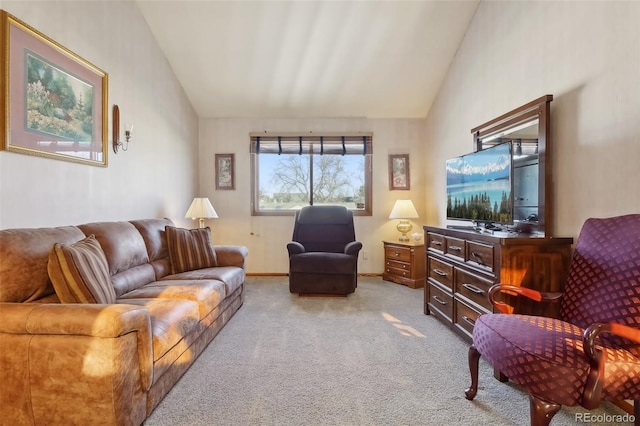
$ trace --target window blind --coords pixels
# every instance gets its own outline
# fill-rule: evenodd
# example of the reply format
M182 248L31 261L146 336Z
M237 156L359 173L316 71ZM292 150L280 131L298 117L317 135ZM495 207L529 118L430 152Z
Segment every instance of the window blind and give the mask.
M257 154L317 154L321 155L325 154L336 155L368 155L372 154L372 133L340 134L292 134L250 133L250 152Z

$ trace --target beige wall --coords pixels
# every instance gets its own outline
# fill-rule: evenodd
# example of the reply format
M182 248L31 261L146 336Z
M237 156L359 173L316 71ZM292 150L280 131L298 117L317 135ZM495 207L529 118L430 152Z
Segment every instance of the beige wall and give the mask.
M197 189L198 119L140 13L133 2L2 1L1 7L108 73L109 77L109 141L111 141L111 108L114 103L120 105L121 123L132 121L135 127L129 150L115 155L109 148L108 167L104 168L7 152L0 152L0 228L52 226L106 220L121 220L167 216L180 223Z
M431 165L426 179L427 221L437 225L445 224L446 199L444 165L446 159L473 150L470 129L521 105L546 94L554 94L552 105L553 173L556 209L555 220L556 235L576 237L585 218L640 212L640 2L591 1L587 2L511 2L483 1L480 5L427 119L427 142L430 146L428 160Z
M247 268L249 273L286 273L288 269L288 257L286 245L291 239L294 217L252 217L250 213L250 170L249 133L253 131L292 132L325 131L340 132L373 131L373 217L355 217L356 237L364 244L359 261L359 273L383 273L383 251L382 240L399 238L395 224L387 218L396 199L412 198L421 218L425 216L424 185L426 148L423 134L424 120L412 119L241 119L201 119L200 124L200 186L202 195L210 198L220 218L209 222L213 229L214 240L228 244L245 244L250 252ZM411 189L407 191L389 191L388 176L388 154L410 154L410 167ZM214 157L216 153L234 153L236 161L236 191L215 190L215 172ZM415 230L421 231L422 218L413 222ZM369 259L364 260L363 251Z

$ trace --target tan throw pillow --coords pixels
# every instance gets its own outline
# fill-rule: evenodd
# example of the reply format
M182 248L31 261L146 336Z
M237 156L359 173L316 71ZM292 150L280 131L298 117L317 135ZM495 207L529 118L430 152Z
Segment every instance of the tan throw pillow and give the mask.
M62 303L87 303L110 304L115 302L116 298L115 291L110 280L107 260L101 247L94 235L90 236L73 244L55 244L50 253L48 263L48 273L58 297Z
M183 229L170 226L165 226L167 245L173 274L187 271L217 266L217 261L216 254L211 239L211 231L209 227L197 229Z

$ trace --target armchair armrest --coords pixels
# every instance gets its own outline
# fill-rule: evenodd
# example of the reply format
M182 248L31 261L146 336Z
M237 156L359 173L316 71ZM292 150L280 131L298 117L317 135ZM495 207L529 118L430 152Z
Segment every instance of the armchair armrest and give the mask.
M497 299L497 294L504 293L517 296L522 296L537 302L545 302L558 303L562 297L563 293L551 292L542 292L532 289L503 284L495 284L489 289L488 296L491 303L496 309L503 313L510 313L512 309L510 305L503 301Z
M47 335L70 336L69 344L72 344L74 335L88 336L100 338L116 338L131 333L136 333L137 351L140 367L141 386L145 391L150 388L153 377L153 350L151 329L149 313L146 308L138 306L122 304L105 305L97 304L41 304L19 303L0 303L0 333L12 334ZM0 349L3 341L0 340Z
M287 248L289 255L290 256L303 253L306 251L303 245L296 241L294 241L287 244Z
M236 266L245 269L245 261L248 254L248 248L244 246L228 245L214 245L218 266Z
M583 395L583 407L590 409L596 408L600 403L602 394L603 378L606 360L606 353L597 348L596 343L597 337L602 333L609 333L635 342L640 344L640 329L627 326L617 323L594 323L587 328L583 334L583 348L584 352L589 359L590 367L585 388Z
M362 247L362 243L357 241L354 241L349 243L345 246L344 253L346 254L353 255L357 255L361 249Z

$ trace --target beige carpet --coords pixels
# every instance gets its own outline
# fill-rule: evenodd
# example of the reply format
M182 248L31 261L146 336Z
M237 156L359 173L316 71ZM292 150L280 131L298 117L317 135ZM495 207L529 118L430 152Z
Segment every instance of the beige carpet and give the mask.
M481 361L480 389L473 403L464 399L464 390L469 384L467 361L468 344L434 318L423 314L423 291L383 281L377 277L362 277L355 293L346 298L301 298L288 292L287 277L249 277L244 305L219 334L145 422L146 426L184 425L527 425L529 409L527 396L514 385L494 380L490 366ZM603 408L589 412L579 407L565 408L555 416L552 426L586 424L575 418L581 415L623 415L623 411L607 403ZM604 416L602 422L588 422L592 425L614 424Z

